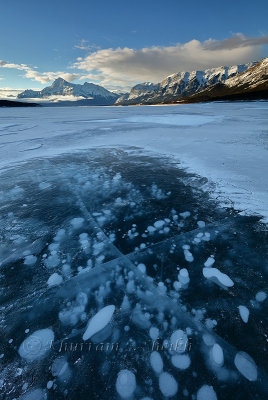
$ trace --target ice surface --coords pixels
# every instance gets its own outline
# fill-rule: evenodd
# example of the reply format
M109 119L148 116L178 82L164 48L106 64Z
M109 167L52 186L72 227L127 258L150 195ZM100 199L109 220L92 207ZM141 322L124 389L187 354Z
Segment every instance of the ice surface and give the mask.
M30 362L39 359L43 358L47 354L50 349L51 343L54 339L54 334L52 330L48 328L36 331L25 339L21 344L18 351L21 357L25 359Z
M45 391L41 389L37 388L38 389L32 389L27 392L18 399L20 400L46 400L47 397Z
M45 155L62 153L71 150L86 148L99 145L120 145L138 146L166 154L177 155L183 163L194 171L213 180L217 185L215 197L221 196L221 200L227 205L230 198L237 209L260 213L268 217L267 210L267 178L261 172L267 169L267 151L264 145L265 139L262 134L267 124L267 104L262 102L262 107L250 103L243 105L231 103L212 103L208 105L203 104L157 107L129 107L124 109L112 107L99 108L95 107L87 108L80 107L32 109L1 109L0 119L3 115L4 130L9 133L9 140L4 136L0 136L0 159L2 165L18 160ZM113 121L112 130L105 133L101 128L111 128L111 120ZM37 142L43 146L34 146L34 150L28 151ZM252 123L256 130L256 134L252 135ZM173 125L180 125L179 141L177 127ZM16 120L16 127L12 126L11 120ZM94 135L96 131L102 132L100 136ZM85 129L89 129L90 134L85 135ZM137 136L137 129L142 133ZM200 137L206 138L200 142ZM248 165L255 165L254 169ZM122 129L123 125L128 131Z
M162 116L145 116L129 117L125 119L126 122L145 123L149 123L149 124L153 123L167 125L189 126L193 126L197 125L198 126L209 123L213 122L218 119L222 119L219 117L202 116L184 115L164 115Z
M89 322L86 330L84 334L83 335L83 340L86 340L85 341L89 339L98 332L105 328L106 326L111 320L113 316L115 310L115 306L113 305L108 305L100 310L97 314L95 314Z
M117 376L116 385L116 389L118 394L124 399L131 398L131 397L134 392L136 388L136 379L134 373L126 369L124 369L119 372Z
M203 127L188 126L187 136L183 126L179 131L168 125L164 128L157 124L127 123L123 118L134 113L155 113L154 109L112 109L122 115L110 127L109 135L100 128L109 128L105 118L110 112L109 108L93 109L104 118L92 121L92 108L86 110L47 110L38 126L38 139L32 128L24 131L23 141L20 131L13 135L9 127L8 143L1 142L9 153L8 159L0 146L1 169L0 211L1 315L0 328L4 331L1 359L1 389L8 400L18 399L31 389L39 388L50 398L74 400L122 398L115 387L120 369L134 373L136 389L129 397L163 399L159 377L165 370L180 386L178 396L194 398L203 385L211 385L221 397L266 398L265 354L263 350L266 346L264 304L256 300L265 298L259 292L265 292L266 262L265 231L256 217L246 217L230 209L224 210L211 198L215 187L207 180L181 168L186 159L193 161L192 166L201 162L210 163L208 156L212 141L218 150L240 146L231 142L229 131L218 137L218 131L224 128L215 121ZM25 346L39 351L33 363L19 355L18 347L44 326L53 331L54 339L43 356L35 340ZM243 378L233 361L243 349L256 361L258 374L255 382ZM214 173L227 170L229 189L234 182L233 172L238 170L231 157L225 165L219 165L213 151L214 164L209 166ZM211 284L202 276L203 266L213 272L213 259L218 271ZM12 116L25 126L22 116L32 118L33 111L14 110ZM119 311L96 320L96 324L91 323L104 308L112 305ZM245 304L250 312L248 323L244 324L239 316L239 305ZM219 273L226 272L236 283L227 291ZM246 128L243 137L237 133L245 149L254 138ZM243 112L234 104L235 119L224 121L229 128L239 120ZM58 286L49 286L46 282L55 274L63 279ZM217 106L203 105L202 113L214 115ZM240 198L249 205L251 194L243 191ZM253 174L252 169L242 171L240 186L244 188L243 173ZM255 133L261 128L263 116L259 115ZM86 340L81 340L88 327L92 336ZM165 107L166 116L177 108ZM231 155L227 151L223 155L223 163ZM236 199L238 191L236 186L233 192ZM19 139L15 147L10 141ZM119 349L105 348L110 344ZM36 110L41 119L43 111ZM222 112L229 110L222 104ZM35 147L42 140L42 148Z
M159 386L163 396L167 397L171 397L175 395L177 393L178 389L178 385L176 381L172 375L166 372L163 372L159 377Z

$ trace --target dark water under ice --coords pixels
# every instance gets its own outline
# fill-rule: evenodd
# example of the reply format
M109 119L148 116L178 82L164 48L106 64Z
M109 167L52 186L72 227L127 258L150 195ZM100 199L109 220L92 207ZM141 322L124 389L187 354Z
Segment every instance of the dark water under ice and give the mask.
M162 359L163 369L175 378L179 387L173 398L195 399L196 394L203 385L213 386L218 399L265 399L267 395L267 324L266 301L257 301L255 297L258 292L267 292L267 234L257 217L243 216L231 209L222 209L209 196L210 187L205 179L189 174L170 159L158 157L135 148L99 149L55 158L29 161L2 174L0 196L1 360L0 390L4 399L121 399L115 388L119 370L131 370L136 378L136 386L131 399L151 398L155 400L165 398L159 387L159 377L149 360L152 351L157 349ZM106 305L115 305L115 312L110 323L90 339L91 349L82 339L89 319ZM190 363L185 369L175 367L171 357L178 355L167 344L173 332L181 329L187 336L187 345L178 352L185 355ZM38 334L26 350L33 353L32 360L20 356L19 348L29 336L42 329L53 330L54 339L44 352ZM212 266L228 276L233 282L233 286L226 286L215 279L207 279L203 274L204 265L210 256L215 261ZM234 364L235 355L241 351L249 354L249 377L245 377ZM213 358L211 349L217 343L223 351L224 360L219 366ZM242 305L249 310L248 323L243 322L238 309ZM186 268L189 276L188 283L178 280L178 273ZM158 329L158 340L154 341L151 327ZM116 343L115 349L106 348L107 343Z

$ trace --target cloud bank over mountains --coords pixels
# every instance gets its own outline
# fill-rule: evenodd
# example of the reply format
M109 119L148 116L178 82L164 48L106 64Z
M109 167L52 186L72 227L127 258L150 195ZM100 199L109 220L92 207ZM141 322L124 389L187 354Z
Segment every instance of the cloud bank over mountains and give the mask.
M111 90L127 90L137 83L147 81L159 82L167 76L176 72L184 71L201 70L222 65L235 65L260 60L262 46L268 44L268 36L252 37L246 37L240 34L223 40L210 39L202 42L194 39L185 43L179 43L169 46L157 46L135 49L126 47L122 48L95 49L90 46L86 46L84 40L79 48L85 51L86 55L77 59L66 71L48 72L39 72L37 67L31 67L26 64L16 64L0 60L0 68L8 68L23 71L24 77L44 84L48 83L59 77L71 82L75 80L88 80L101 85Z

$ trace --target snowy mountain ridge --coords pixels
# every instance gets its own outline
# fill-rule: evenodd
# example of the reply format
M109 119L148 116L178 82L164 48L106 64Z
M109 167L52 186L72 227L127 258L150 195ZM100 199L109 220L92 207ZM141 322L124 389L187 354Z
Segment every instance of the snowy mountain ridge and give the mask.
M228 79L237 75L245 71L257 63L249 63L247 64L235 65L230 67L224 66L208 69L203 71L199 70L188 72L180 72L170 75L161 82L156 84L147 82L134 86L131 90L128 96L121 96L116 102L116 104L133 104L137 103L148 104L157 103L170 100L175 97L181 97L183 98L198 92L219 82L224 82Z
M266 58L255 64L243 72L231 77L223 82L219 82L196 93L190 96L185 100L190 102L203 101L226 100L247 100L268 99L268 58Z

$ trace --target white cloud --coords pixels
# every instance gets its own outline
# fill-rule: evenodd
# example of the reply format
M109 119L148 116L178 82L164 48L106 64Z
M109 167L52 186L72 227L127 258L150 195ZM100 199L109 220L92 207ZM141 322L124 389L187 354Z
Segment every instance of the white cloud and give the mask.
M25 64L21 64L9 63L5 61L1 60L0 61L0 68L15 69L21 71L25 71L25 73L24 77L31 79L32 81L36 81L41 83L43 84L48 83L60 77L70 82L74 80L80 76L79 74L75 73L64 72L60 71L56 72L47 72L41 73Z
M0 99L16 99L17 95L26 89L15 89L7 87L2 87L4 88L0 88ZM37 88L36 90L38 90Z
M69 82L71 82L80 76L80 75L75 73L61 72L49 72L41 73L37 71L33 70L28 70L25 75L25 77L43 84L48 83L60 77L64 79Z
M23 70L25 71L30 70L30 66L29 68L26 64L21 64L9 63L2 60L0 60L0 68L5 68L12 69Z
M196 40L192 40L184 44L177 44L172 46L162 47L154 47L137 50L130 48L104 49L96 51L83 58L79 57L73 67L88 72L80 78L90 77L94 75L96 79L100 79L101 84L111 89L117 86L128 88L137 82L148 81L159 82L167 76L173 73L181 71L189 71L197 69L203 69L225 65L233 65L260 59L260 46L264 44L268 43L268 37L250 38L244 37L241 33L235 36L225 40L219 41L211 39L203 42Z
M82 100L86 99L82 96L64 95L54 95L44 98L26 98L22 100L26 102L45 103L56 103L60 101L75 101Z
M84 39L81 40L80 40L79 44L78 44L73 47L81 50L90 51L96 50L101 48L94 43L90 43L86 40Z

